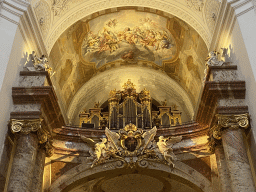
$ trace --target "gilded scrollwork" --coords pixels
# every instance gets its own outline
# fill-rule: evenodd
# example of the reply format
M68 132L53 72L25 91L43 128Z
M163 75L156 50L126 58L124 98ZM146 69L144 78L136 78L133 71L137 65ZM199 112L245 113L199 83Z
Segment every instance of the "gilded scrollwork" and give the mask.
M11 129L12 133L20 132L22 128L23 124L23 123L17 120L12 120Z
M11 132L15 134L16 133L28 134L32 132L36 133L37 135L39 145L40 144L45 148L47 157L52 156L53 152L52 139L50 134L46 129L42 127L42 123L43 119L39 118L41 119L25 119L27 120L11 119L10 122L10 126Z
M208 141L209 151L213 153L214 153L216 145L217 145L222 138L222 134L223 130L228 129L236 129L240 128L247 129L249 126L249 114L230 115L224 115L218 114L216 115L217 119L217 123L212 126L209 131L209 137Z
M130 89L133 90L135 89L135 85L131 82L131 79L128 79L128 80L122 87L126 90Z
M45 142L45 146L44 146L46 151L46 155L47 157L51 157L54 153L54 148L52 144L53 143L52 139L48 139L46 143Z
M249 115L247 114L243 114L241 115L234 115L235 118L238 123L239 126L246 129L249 127Z
M41 123L42 119L37 119L25 120L21 120L11 119L10 124L11 122L11 129L12 133L16 133L20 132L26 134L31 133L29 132L34 132L38 131L41 127Z

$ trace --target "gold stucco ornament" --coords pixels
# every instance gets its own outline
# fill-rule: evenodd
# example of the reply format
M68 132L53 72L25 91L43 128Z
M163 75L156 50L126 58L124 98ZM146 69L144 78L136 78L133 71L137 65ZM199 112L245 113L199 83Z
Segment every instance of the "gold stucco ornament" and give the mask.
M157 128L155 127L147 131L137 128L134 124L130 123L125 128L121 129L117 132L112 131L107 128L106 127L105 132L106 138L102 138L98 143L91 139L81 135L81 138L90 148L89 152L91 156L92 163L91 167L111 161L115 161L116 160L121 162L128 167L133 168L131 167L139 166L144 167L148 165L147 160L154 160L161 161L165 163L174 167L173 161L177 160L177 159L173 152L172 147L174 143L180 142L182 138L181 136L168 138L165 138L162 136L159 137L159 141L157 143L154 139L156 135Z
M37 57L36 53L34 52L36 51L32 51L32 53L30 55L31 60L33 64L33 67L28 67L26 68L30 71L47 71L51 77L55 74L55 73L51 67L49 66L47 57L45 56L47 55L42 55L41 57Z
M210 128L209 133L209 143L208 141L209 150L212 154L213 153L215 152L215 148L220 142L222 138L222 134L224 130L229 129L233 130L241 128L246 129L250 126L249 119L249 114L247 113L244 114L230 115L217 114L216 116L217 120L215 124Z

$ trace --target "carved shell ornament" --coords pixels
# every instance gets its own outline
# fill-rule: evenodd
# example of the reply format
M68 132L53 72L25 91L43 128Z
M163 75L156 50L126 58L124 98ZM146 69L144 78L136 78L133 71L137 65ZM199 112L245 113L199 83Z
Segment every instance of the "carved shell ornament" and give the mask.
M175 143L180 142L182 138L181 136L166 138L162 136L159 137L159 141L156 143L155 139L157 128L155 127L147 131L137 128L134 124L130 123L125 128L121 129L117 132L112 131L107 128L106 127L105 132L106 138L102 138L102 141L97 143L93 140L82 135L81 138L90 148L89 152L92 156L87 160L91 160L91 167L111 161L120 161L120 164L132 168L136 166L146 167L148 165L147 160L154 160L161 161L165 163L174 167L173 161L178 160L173 152L172 147Z

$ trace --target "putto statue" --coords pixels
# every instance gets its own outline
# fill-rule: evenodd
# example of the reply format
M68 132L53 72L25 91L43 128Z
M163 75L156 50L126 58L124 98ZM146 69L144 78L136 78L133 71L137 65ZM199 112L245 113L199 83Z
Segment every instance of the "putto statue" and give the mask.
M211 66L222 66L224 63L224 61L219 61L217 57L218 52L214 51L211 51L209 54L209 55L206 60L207 61L206 65Z
M33 51L31 55L31 60L33 63L33 67L28 67L26 68L30 71L48 71L48 73L52 76L56 73L54 72L53 72L51 67L48 64L48 60L46 56L44 55L40 56L42 57L37 57L35 53L35 51Z
M134 124L130 123L124 129L120 129L118 133L110 130L106 127L105 132L106 138L103 138L102 141L97 143L91 139L81 135L81 138L90 148L89 152L91 156L92 163L91 167L104 163L111 160L118 160L124 163L129 167L133 167L138 165L142 166L141 162L144 160L152 160L163 161L170 166L174 167L173 161L177 160L177 159L173 152L172 147L174 143L180 142L182 138L180 135L179 137L165 138L162 136L159 137L159 141L157 143L154 141L155 135L156 137L157 128L155 127L147 131L137 128Z
M175 162L177 159L177 158L173 152L172 146L176 143L181 141L182 137L183 136L179 136L170 138L165 138L162 136L160 136L159 139L158 143L157 141L157 145L159 149L159 150L164 157L164 158L168 163L168 165L172 165L174 167L173 159Z
M81 139L91 147L89 151L90 155L94 158L95 158L95 159L92 164L92 167L99 162L99 161L107 158L107 153L108 147L106 146L107 142L108 142L106 138L103 138L101 142L97 143L93 140L89 138L82 136L81 135Z
M39 59L36 55L34 50L31 55L31 59L34 65L34 68L38 71L44 71L50 69L49 65L48 64L48 60L45 55L42 55Z

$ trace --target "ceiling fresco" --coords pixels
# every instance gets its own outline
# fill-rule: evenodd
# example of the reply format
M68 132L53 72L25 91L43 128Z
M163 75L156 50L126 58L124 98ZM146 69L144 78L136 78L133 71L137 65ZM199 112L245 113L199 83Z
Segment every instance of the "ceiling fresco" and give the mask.
M182 20L170 15L166 16L163 12L149 13L131 9L124 9L113 13L105 13L104 15L94 14L79 21L74 24L65 31L56 42L50 54L50 59L53 64L52 68L56 72L53 78L56 89L64 110L68 110L70 103L80 88L95 76L100 73L113 68L128 66L135 66L148 68L159 71L166 74L175 81L186 91L195 107L202 87L202 83L204 75L205 61L208 51L205 43L196 31Z
M167 19L156 14L141 12L137 12L134 10L125 10L117 13L113 13L105 16L101 16L88 22L90 30L86 35L81 46L81 52L84 59L89 62L95 62L96 68L98 68L107 63L119 59L131 61L135 62L139 59L152 61L161 66L163 60L169 60L174 58L177 53L177 46L174 38L166 27Z

